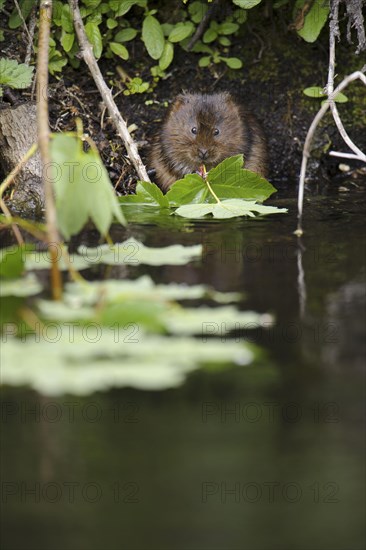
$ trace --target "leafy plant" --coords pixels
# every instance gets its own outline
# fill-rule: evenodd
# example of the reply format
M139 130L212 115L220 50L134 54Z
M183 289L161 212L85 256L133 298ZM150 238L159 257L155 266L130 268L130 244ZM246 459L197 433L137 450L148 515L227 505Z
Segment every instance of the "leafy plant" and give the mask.
M326 98L326 93L324 89L325 88L317 87L309 87L305 89L304 88L303 92L306 96L317 99L324 99L325 96ZM340 92L337 95L334 99L334 101L340 103L344 103L348 101L348 97L344 94Z
M165 196L156 185L140 181L136 189L136 195L127 195L119 199L122 204L136 204L176 209L174 213L187 218L199 218L211 213L216 218L224 218L240 216L254 216L253 212L263 215L274 213L283 213L288 210L259 205L277 190L266 180L257 174L249 170L243 169L243 155L238 155L225 160L207 173L186 175L183 179L174 183Z
M29 87L32 81L32 78L34 67L30 67L25 64L21 64L14 60L4 58L0 58L0 97L2 96L3 90L3 86L7 86L16 89L23 89Z

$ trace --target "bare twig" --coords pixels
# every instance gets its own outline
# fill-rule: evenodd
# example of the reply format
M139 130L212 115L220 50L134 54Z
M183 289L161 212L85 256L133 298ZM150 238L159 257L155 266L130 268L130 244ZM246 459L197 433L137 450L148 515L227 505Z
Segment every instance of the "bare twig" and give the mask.
M29 39L26 52L25 59L24 63L28 65L31 59L32 52L34 51L34 47L33 42L36 23L36 8L37 7L33 6L30 17L29 26L29 31L28 35Z
M338 4L335 3L331 16L329 46L329 60L327 90L328 98L334 90L335 59L335 41L337 33L335 29L335 22L338 21ZM345 142L360 160L366 162L366 155L356 146L348 135L340 118L336 104L334 100L330 100L330 106L332 113L334 119L340 134Z
M141 180L150 182L146 169L142 161L135 143L128 131L126 123L122 117L113 99L111 92L105 82L93 53L92 48L87 38L78 5L78 0L69 0L69 4L74 17L74 24L82 55L92 75L102 97L109 111L111 117L119 133L122 138L130 158Z
M50 133L48 115L48 100L47 96L48 84L48 54L52 8L52 0L41 0L37 67L37 111L38 141L43 167L43 179L45 196L46 218L48 245L51 261L51 282L53 298L60 299L62 294L62 283L61 276L58 264L58 251L61 245L57 227L57 220L51 174L52 170L51 159L49 149Z
M355 71L355 72L347 76L329 96L320 109L314 119L308 131L303 149L303 153L300 176L298 199L298 226L295 232L296 236L301 236L303 232L302 229L302 223L303 201L305 177L308 158L310 157L310 148L315 131L318 125L330 106L331 101L345 88L353 81L359 79L366 85L366 76L360 71Z
M13 222L11 214L7 207L5 203L1 198L0 201L0 206L6 218L7 218L11 225L12 230L17 241L19 245L24 245L24 241L20 231L16 224Z
M366 78L365 74L366 66L363 67L361 71L357 71L346 77L344 79L334 91L335 59L335 40L340 36L338 24L339 9L339 4L341 0L334 0L331 9L329 28L330 29L329 46L329 54L328 79L326 88L328 97L315 117L308 131L303 150L298 197L298 226L295 232L297 236L303 235L302 222L304 187L307 163L310 153L310 147L316 129L320 121L330 106L333 117L339 132L345 142L353 152L353 154L332 152L332 156L340 156L346 158L350 158L366 162L366 156L353 142L347 133L340 118L335 101L337 94L343 90L348 84L354 80L359 79L366 85ZM364 45L360 41L359 48L362 49ZM361 13L360 18L363 18Z
M13 169L0 185L0 200L3 194L8 187L12 184L15 178L19 173L31 157L36 153L39 144L34 144L27 152L24 156L19 162Z
M18 14L22 22L24 29L28 36L29 42L32 43L32 38L29 31L23 16L21 9L17 0L14 0L14 3L16 7Z

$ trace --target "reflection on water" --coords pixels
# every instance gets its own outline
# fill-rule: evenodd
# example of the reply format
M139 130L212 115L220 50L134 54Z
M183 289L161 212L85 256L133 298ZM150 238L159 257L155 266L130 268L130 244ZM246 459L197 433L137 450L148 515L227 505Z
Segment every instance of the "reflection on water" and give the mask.
M300 316L298 248L292 233L296 226L295 204L289 200L290 215L257 220L233 220L219 224L206 221L168 229L134 224L127 230L150 246L204 243L204 260L183 267L125 268L124 273L134 277L147 272L158 282L206 283L222 291L245 291L244 308L276 315L276 327L248 335L268 350L259 365L244 369L236 368L223 372L196 371L181 388L157 393L117 390L81 398L64 396L58 399L37 396L31 391L7 388L3 392L3 483L2 530L3 548L49 550L151 549L352 550L365 548L364 448L365 356L365 247L364 214L365 192L356 191L351 198L317 199L306 205L302 259L306 300ZM236 339L249 336L238 327Z

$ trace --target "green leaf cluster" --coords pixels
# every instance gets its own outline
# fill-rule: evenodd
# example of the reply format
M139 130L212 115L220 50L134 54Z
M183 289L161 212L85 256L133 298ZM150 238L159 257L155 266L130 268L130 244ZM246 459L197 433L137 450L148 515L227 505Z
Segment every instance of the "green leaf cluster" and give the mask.
M119 199L123 205L153 206L165 209L169 208L176 209L174 213L181 216L191 218L199 218L211 213L216 218L224 218L240 216L254 216L253 211L261 215L286 212L286 209L259 205L277 190L268 181L252 171L243 169L243 154L226 159L207 173L205 178L198 174L188 174L183 179L174 183L165 195L156 185L145 182L139 182L136 189L136 195L127 195Z

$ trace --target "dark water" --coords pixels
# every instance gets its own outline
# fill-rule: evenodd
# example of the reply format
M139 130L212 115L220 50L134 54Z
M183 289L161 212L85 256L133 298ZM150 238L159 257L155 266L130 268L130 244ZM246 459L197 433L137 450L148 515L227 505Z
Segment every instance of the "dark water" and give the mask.
M294 199L283 199L281 205L290 208L289 215L251 221L205 222L166 229L149 225L131 226L129 232L149 245L204 243L204 261L183 267L129 268L128 277L149 272L157 282L207 283L222 291L245 291L246 298L241 307L275 314L275 328L249 335L267 351L256 366L214 372L196 371L180 388L162 392L140 392L125 388L78 399L70 395L58 399L42 397L28 390L6 388L3 392L3 441L2 548L9 550L138 550L212 550L216 549L281 550L356 550L365 548L365 285L365 192L360 188L349 192L309 198L305 206L305 233L301 259L293 232L296 226L296 208ZM249 336L239 329L237 338Z

